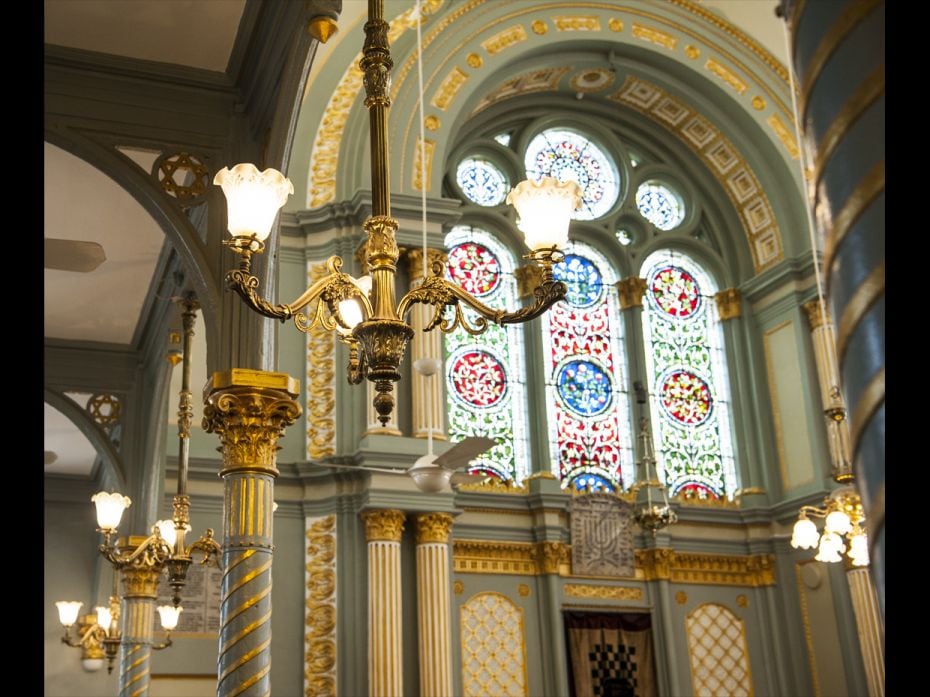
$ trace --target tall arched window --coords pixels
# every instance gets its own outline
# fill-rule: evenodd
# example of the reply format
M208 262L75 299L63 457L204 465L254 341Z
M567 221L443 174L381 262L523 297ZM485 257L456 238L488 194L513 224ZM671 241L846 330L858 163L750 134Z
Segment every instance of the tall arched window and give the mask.
M566 486L612 490L626 486L634 482L634 466L631 447L632 434L627 393L626 363L617 295L612 285L618 280L610 265L602 255L586 245L569 243L564 262L555 265L555 277L567 285L566 301L557 303L543 316L542 329L547 378L546 396L551 460L556 474Z
M498 444L473 461L470 470L519 483L528 473L527 421L525 387L524 349L521 329L514 325L502 326L491 324L483 334L475 337L460 327L445 336L446 361L445 366L449 436L452 441L459 441L468 436L484 436L497 440ZM446 236L445 243L448 251L447 276L489 306L511 309L518 306L513 258L509 251L486 231L468 226L456 226ZM473 323L477 315L466 308L462 308L467 320Z
M645 258L641 274L646 280L646 300L644 304L643 329L653 428L659 470L673 495L685 493L703 498L731 498L735 489L735 470L730 429L729 394L722 332L713 295L718 290L709 275L690 257L674 251L660 250Z

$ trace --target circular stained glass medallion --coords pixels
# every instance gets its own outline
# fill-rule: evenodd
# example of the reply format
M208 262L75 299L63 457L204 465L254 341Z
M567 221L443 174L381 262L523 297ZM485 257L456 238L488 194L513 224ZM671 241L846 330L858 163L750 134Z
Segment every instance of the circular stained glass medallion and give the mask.
M641 214L645 218L657 228L663 231L671 230L681 224L685 216L685 209L680 197L667 186L654 182L645 182L638 187L636 194L636 205Z
M456 170L456 181L463 194L470 200L478 205L490 207L502 204L508 192L508 181L503 172L491 163L485 160L473 158L468 158L461 161Z
M582 188L582 204L580 209L572 214L573 219L590 220L600 217L609 211L616 201L619 194L619 179L616 168L607 155L589 140L580 134L560 129L550 129L539 134L531 141L526 151L524 161L527 177L537 182L544 176L551 176L562 182L573 179Z
M506 377L504 367L498 359L486 351L478 350L468 350L455 357L451 363L450 380L454 395L468 406L485 408L493 406L502 400L506 391Z
M567 288L566 301L574 307L586 307L592 305L600 300L603 289L603 284L601 275L594 263L587 259L573 254L567 254L562 262L555 265L553 271L556 279L565 283Z
M602 413L610 407L612 388L611 379L603 369L591 361L573 360L563 365L556 378L556 386L561 399L569 409L582 416L589 417Z
M700 307L702 297L696 278L680 267L669 265L654 270L649 285L651 298L661 311L668 315L681 319L690 317L697 313Z
M571 481L571 486L576 490L580 492L591 491L599 491L614 492L614 485L604 477L600 475L588 473L575 476Z
M702 378L687 370L677 369L669 372L660 382L660 402L665 412L671 419L679 424L687 426L697 426L703 423L710 417L712 408L712 398L709 386Z
M490 294L497 288L501 280L501 267L497 258L486 246L471 242L466 242L455 247L448 253L447 266L450 278L467 292L478 297Z

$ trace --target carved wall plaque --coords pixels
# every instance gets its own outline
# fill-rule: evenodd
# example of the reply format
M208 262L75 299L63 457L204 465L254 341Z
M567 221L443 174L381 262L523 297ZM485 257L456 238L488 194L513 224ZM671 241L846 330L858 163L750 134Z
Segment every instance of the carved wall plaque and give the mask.
M574 497L571 506L571 527L572 575L620 576L633 577L635 573L635 561L632 534L632 505L611 494L593 493Z

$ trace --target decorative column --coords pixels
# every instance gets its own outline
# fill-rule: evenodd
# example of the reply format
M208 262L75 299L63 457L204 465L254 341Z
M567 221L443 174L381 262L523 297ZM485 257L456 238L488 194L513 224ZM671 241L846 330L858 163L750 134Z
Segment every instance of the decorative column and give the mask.
M369 697L403 697L402 652L403 645L401 603L400 543L404 525L405 515L401 510L367 510L361 513L365 526L368 554L368 643Z
M420 693L429 697L453 697L452 653L451 644L451 588L449 542L453 519L452 515L445 513L418 514L415 519L416 532L419 664Z
M885 69L884 65L885 3L880 0L862 0L830 3L783 0L778 10L787 22L791 60L799 94L797 108L809 174L805 193L809 196L823 250L823 266L830 306L837 321L837 358L842 390L849 408L852 461L867 520L872 574L875 580L880 606L884 604L884 476L885 446L884 376L885 354L885 243L884 197L885 181Z
M845 407L838 391L839 377L835 363L835 337L834 326L828 310L818 298L802 305L809 321L820 388L822 402L827 420L828 441L835 480L840 482L851 481L853 477L851 468L849 430Z
M560 571L562 564L570 564L570 549L565 543L551 540L536 543L536 561L537 571L540 575L539 581L541 606L546 610L539 614L545 637L564 637L564 624L561 611L561 600ZM566 667L568 662L566 643L561 640L555 641L543 641L543 662L547 664L550 688L547 693L561 695L569 694L569 679Z
M154 563L150 555L144 553L120 569L123 585L121 610L122 628L120 651L119 697L143 697L148 694L150 679L150 663L154 630L154 620L158 581L163 569L162 564ZM119 554L128 556L146 540L146 536L130 536L119 544Z
M223 576L221 586L220 624L217 697L256 697L270 694L271 589L272 583L274 481L277 475L276 462L277 441L301 413L296 399L299 392L299 382L285 374L234 368L225 373L215 373L205 389L204 430L218 435L222 446L223 462L220 474L224 482Z
M874 587L866 567L852 567L847 569L846 575L849 586L869 693L869 697L883 697L885 693L884 686L885 680L884 647L884 629Z
M441 374L435 379L430 379L416 371L412 371L412 383L413 437L426 438L428 434L428 424L432 424L433 438L446 440L445 419L445 403L443 391L444 381ZM428 357L443 359L443 334L438 331L425 332L424 329L433 314L434 307L419 303L411 309L410 322L415 331L411 344L411 365L418 359ZM418 287L424 280L423 249L417 248L407 251L408 271L411 289ZM427 275L433 275L432 264L441 264L440 274L444 268L448 257L444 251L436 249L427 249Z
M633 346L630 357L630 371L632 376L636 376L643 380L648 390L651 389L651 380L647 373L643 335L643 300L647 285L646 279L638 277L627 277L614 284L617 290L626 333L629 338L629 345ZM623 486L629 488L637 479L638 458L622 471ZM640 406L641 410L637 418L645 417L651 422L649 403ZM634 437L634 451L640 444L640 439ZM630 377L631 383L638 380L634 377ZM644 455L640 452L639 457Z

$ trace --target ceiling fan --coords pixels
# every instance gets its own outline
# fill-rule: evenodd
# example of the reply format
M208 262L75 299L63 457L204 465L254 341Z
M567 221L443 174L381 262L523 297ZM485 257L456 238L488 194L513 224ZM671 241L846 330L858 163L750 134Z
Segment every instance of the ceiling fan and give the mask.
M50 269L86 273L94 270L107 259L103 248L99 243L88 241L51 238L45 238L44 263L45 268Z
M469 436L442 454L437 456L432 452L432 426L428 423L428 453L422 456L409 468L365 467L324 463L315 463L320 466L356 470L361 470L408 475L412 478L419 489L425 493L434 493L467 483L477 483L486 480L488 476L463 472L471 461L497 444L496 440L481 436ZM415 369L426 377L432 376L439 370L440 362L433 358L421 358L414 362ZM431 412L427 404L427 413Z

